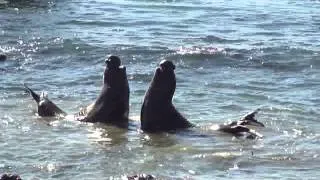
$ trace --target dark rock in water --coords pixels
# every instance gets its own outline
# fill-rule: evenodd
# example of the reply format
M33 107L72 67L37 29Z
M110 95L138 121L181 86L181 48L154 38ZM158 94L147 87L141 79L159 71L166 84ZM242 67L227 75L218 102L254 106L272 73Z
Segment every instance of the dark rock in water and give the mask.
M7 57L6 55L2 54L0 54L0 62L6 61Z
M1 175L1 176L0 180L22 180L19 175L11 174L5 174Z
M156 177L152 175L142 174L136 174L138 175L128 176L127 175L128 180L155 180L156 178Z

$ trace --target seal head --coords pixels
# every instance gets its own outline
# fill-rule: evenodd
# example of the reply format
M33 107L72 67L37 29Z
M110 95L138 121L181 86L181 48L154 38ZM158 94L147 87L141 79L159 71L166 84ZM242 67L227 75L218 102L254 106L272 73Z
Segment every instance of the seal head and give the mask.
M105 61L105 63L109 69L116 69L120 67L121 63L121 61L119 57L117 56L112 55L108 57Z
M171 61L163 60L159 63L160 68L163 70L175 70L175 66Z

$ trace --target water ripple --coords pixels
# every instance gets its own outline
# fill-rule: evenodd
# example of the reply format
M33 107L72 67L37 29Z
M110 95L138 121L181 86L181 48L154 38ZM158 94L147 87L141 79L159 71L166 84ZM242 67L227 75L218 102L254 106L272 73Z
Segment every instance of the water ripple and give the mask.
M120 178L125 174L149 173L164 179L190 178L195 179L243 179L255 177L259 179L318 177L319 161L319 92L319 21L318 10L320 4L316 1L253 1L164 0L150 1L141 0L79 1L9 1L5 4L0 4L0 53L8 56L7 60L0 63L0 140L2 144L0 171L20 173L23 179L80 179ZM126 67L130 86L130 116L136 119L126 131L113 127L76 122L69 119L43 118L36 116L36 103L21 88L25 82L38 92L42 90L48 91L50 99L70 114L78 111L80 107L93 102L101 89L105 58L110 54L119 55ZM139 130L139 116L145 92L159 62L164 59L175 62L177 85L173 101L179 111L200 128L174 134L147 134ZM250 141L236 138L230 135L209 130L208 126L239 118L256 108L262 108L257 118L266 124L266 128L258 129L265 137L259 141Z

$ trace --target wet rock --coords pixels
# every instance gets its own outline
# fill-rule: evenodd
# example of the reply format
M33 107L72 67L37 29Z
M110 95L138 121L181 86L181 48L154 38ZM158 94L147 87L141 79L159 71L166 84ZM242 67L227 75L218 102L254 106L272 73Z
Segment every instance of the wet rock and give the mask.
M138 175L128 176L127 175L127 179L130 180L155 180L156 178L156 177L152 175L142 174L136 174Z
M13 174L2 174L0 180L22 180L19 175Z
M6 61L7 57L6 55L2 54L0 54L0 62L5 61Z

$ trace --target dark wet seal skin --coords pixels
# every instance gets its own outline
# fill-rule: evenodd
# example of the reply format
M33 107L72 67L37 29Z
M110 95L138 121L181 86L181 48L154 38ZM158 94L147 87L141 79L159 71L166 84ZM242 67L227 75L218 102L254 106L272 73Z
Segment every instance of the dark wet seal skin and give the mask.
M257 119L256 121L255 115L261 110L259 109L258 109L253 112L246 115L245 116L245 117L237 121L234 121L229 124L232 125L242 125L246 126L247 125L256 126L265 127L265 126L261 121L260 123Z
M0 62L6 61L7 57L6 55L2 54L0 54Z
M26 89L30 94L36 102L38 107L38 115L44 117L59 116L63 116L68 115L50 100L45 95L43 92L39 95L36 93L25 84L24 85Z
M252 126L256 126L265 127L263 123L260 122L255 119L255 115L261 110L259 109L257 109L257 110L247 115L243 118L237 121L234 121L230 123L226 124L220 125L218 130L224 132L232 134L236 136L242 136L246 133L248 134L247 138L251 139L262 138L263 136L259 133L248 127L247 128L248 125Z
M22 180L19 175L13 174L5 174L1 175L1 176L0 180Z
M137 174L139 175L127 176L127 179L130 180L155 180L156 178L156 177L152 175L142 174Z
M78 120L82 121L95 123L96 122L106 123L116 125L122 127L128 127L129 103L129 87L127 78L126 69L124 66L121 66L121 60L116 56L110 56L105 62L107 66L104 72L103 82L103 86L101 91L98 97L94 103L89 106L83 111L78 114L84 116L83 118L78 118Z
M175 65L170 61L164 60L160 62L159 66L156 71L148 89L144 97L144 100L141 111L141 129L148 132L155 132L168 131L188 128L194 126L190 122L179 113L172 103L172 99L176 88L176 80L174 71Z

